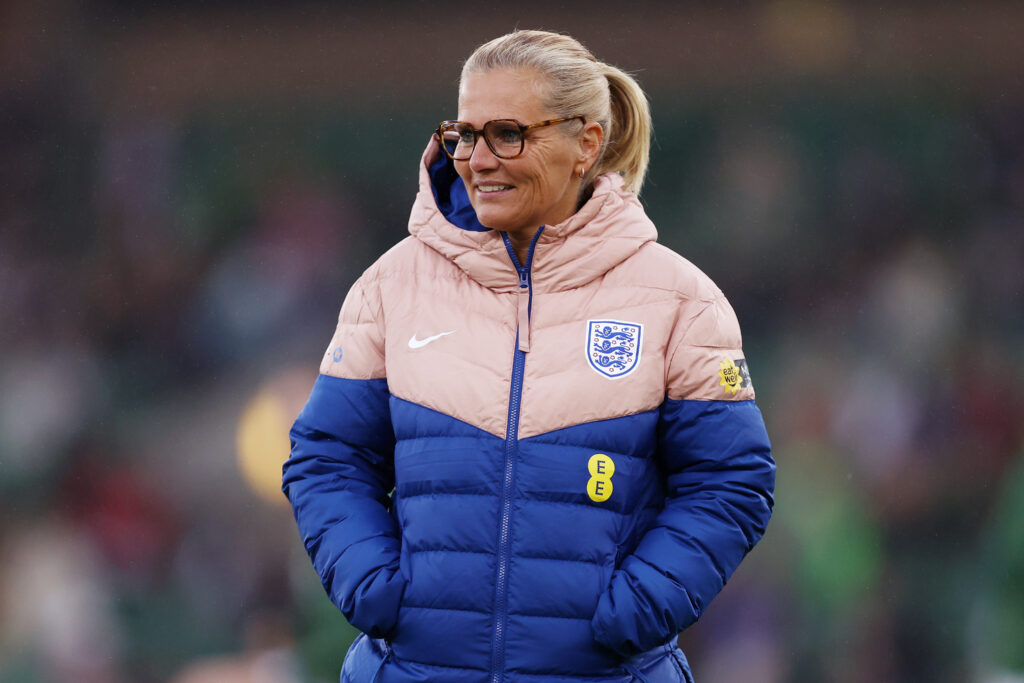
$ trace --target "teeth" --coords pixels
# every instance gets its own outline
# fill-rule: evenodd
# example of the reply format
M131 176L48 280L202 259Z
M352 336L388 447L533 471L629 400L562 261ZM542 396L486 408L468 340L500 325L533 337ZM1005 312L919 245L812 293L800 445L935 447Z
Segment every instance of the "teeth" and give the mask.
M479 185L478 190L482 192L495 192L507 189L511 189L512 185Z

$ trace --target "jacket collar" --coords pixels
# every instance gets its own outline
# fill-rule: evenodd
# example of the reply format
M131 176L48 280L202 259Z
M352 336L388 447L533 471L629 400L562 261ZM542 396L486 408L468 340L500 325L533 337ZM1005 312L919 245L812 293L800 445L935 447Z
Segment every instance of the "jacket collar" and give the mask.
M635 195L624 187L623 179L615 172L597 177L591 198L572 216L561 223L545 227L536 244L531 271L532 285L536 291L561 291L581 286L601 276L636 252L643 244L656 240L657 232ZM466 195L466 191L450 160L442 159L437 143L431 139L422 158L419 175L419 190L410 216L409 233L445 256L481 285L499 291L516 291L519 279L500 234L479 224Z

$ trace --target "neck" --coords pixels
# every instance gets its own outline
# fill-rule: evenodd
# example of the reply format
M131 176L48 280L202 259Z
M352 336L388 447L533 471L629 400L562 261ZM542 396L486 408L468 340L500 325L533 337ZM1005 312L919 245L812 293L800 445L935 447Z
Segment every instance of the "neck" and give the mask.
M514 232L510 231L507 233L512 247L521 266L527 265L527 261L530 244L539 227L536 227L529 230L523 230Z

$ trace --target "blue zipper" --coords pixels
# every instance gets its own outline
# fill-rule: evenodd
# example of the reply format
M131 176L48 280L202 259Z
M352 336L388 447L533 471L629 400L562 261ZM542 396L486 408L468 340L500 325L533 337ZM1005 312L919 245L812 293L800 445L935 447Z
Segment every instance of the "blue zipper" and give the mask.
M518 453L518 427L526 353L519 349L519 330L517 329L506 432L504 472L498 550L498 564L496 578L494 635L492 645L491 683L500 683L503 679L505 660L505 629L507 617L507 580L512 493L514 488L515 461ZM519 287L530 289L530 272L534 250L544 226L541 226L530 242L525 266L521 266L506 232L501 234L513 264L519 274ZM530 306L532 309L532 288L530 294Z

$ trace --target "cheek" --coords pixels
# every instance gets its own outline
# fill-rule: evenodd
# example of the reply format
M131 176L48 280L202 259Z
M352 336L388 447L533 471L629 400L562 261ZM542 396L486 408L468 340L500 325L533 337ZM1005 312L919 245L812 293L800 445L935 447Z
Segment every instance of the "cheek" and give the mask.
M453 163L456 171L458 174L467 185L468 188L468 181L469 167L468 162L464 162L454 161Z
M557 159L542 159L535 167L531 169L530 180L530 184L538 194L545 196L556 192L560 184L560 166Z

